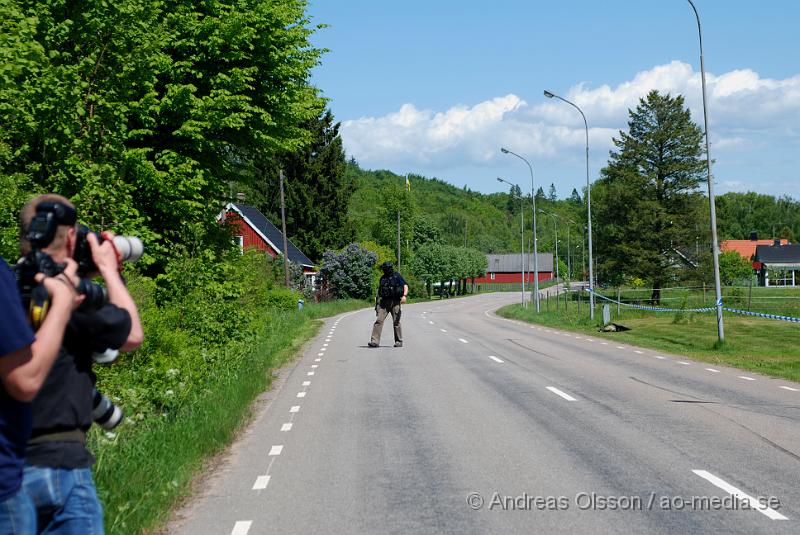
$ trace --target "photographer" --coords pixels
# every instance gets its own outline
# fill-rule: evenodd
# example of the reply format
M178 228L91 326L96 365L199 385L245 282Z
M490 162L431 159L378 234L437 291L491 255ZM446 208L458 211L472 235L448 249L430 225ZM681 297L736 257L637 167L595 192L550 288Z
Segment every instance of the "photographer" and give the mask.
M87 432L92 423L94 375L92 371L93 353L109 348L129 351L141 345L143 335L137 309L119 273L119 259L110 234L103 234L104 241L100 243L95 235L90 233L85 238L97 273L81 274L89 277L99 274L106 284L108 302L91 308L83 307L74 311L70 317L58 357L44 385L33 402L33 431L27 446L22 495L26 495L37 533L103 533L102 508L98 500L90 468L94 460L85 445ZM40 203L56 203L61 212L71 215L59 222L54 239L40 251L47 254L57 263L69 262L85 244L79 238L75 223L74 207L66 198L55 195L42 195L29 202L19 216L24 237L33 221ZM31 245L22 240L21 252L26 255ZM80 265L85 265L88 259L76 258Z
M44 382L59 352L65 328L72 311L80 304L81 300L74 288L76 265L73 260L61 276L47 278L38 273L36 281L43 284L51 299L49 313L37 331L35 337L26 317L14 277L4 259L0 258L0 533L30 532L34 528L22 504L26 501L19 491L22 484L25 446L31 432L32 416L30 403Z

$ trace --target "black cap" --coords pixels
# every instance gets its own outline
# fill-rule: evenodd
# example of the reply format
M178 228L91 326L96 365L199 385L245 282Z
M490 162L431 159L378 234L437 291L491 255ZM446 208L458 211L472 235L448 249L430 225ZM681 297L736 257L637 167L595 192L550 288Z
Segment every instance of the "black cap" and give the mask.
M382 264L381 264L380 268L385 271L389 271L393 270L393 266L392 262L388 261L387 261Z

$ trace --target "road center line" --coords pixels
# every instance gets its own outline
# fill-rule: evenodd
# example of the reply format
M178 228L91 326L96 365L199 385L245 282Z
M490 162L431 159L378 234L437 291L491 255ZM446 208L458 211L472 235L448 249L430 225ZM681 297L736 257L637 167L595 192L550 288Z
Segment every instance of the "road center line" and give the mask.
M302 384L302 386L310 386L311 384L311 382L309 381L304 381Z
M237 521L234 526L233 531L232 529L231 535L247 535L248 532L252 524L252 521Z
M745 380L751 381L755 381L755 379L751 377L745 376L738 376L738 378Z
M281 431L284 432L290 431L292 429L293 423L289 422L290 423L284 423L281 428Z
M712 368L705 368L706 371L709 371L715 373L720 373L720 371Z
M299 392L296 397L299 398L304 398L306 396L306 392L304 390L303 392Z
M310 367L315 369L319 367L319 365L318 364L317 364L310 365L312 366Z
M262 475L258 476L251 490L262 490L266 489L272 476L268 475Z
M676 361L680 364L685 365L691 365L691 363L690 362L682 361Z
M692 470L693 473L710 482L727 493L736 497L743 501L747 501L750 507L757 510L769 518L775 520L788 520L788 518L771 508L764 505L751 496L714 475L704 470Z
M468 342L468 341L462 338L459 338L459 341L465 344L469 343Z
M315 374L315 372L313 371L309 371L311 372L307 372L307 376L314 376Z
M635 353L639 354L643 354L643 352L638 350L634 350Z
M441 332L445 333L448 331L445 329L440 329Z
M662 356L655 356L656 359L662 360L666 360L666 357Z
M568 401L576 401L576 398L575 398L556 388L551 386L547 386L546 389L567 400Z
M498 363L504 363L504 361L497 357L492 355L490 355L489 358L494 361Z
M295 413L299 412L300 408L300 406L292 406L290 409L290 413Z

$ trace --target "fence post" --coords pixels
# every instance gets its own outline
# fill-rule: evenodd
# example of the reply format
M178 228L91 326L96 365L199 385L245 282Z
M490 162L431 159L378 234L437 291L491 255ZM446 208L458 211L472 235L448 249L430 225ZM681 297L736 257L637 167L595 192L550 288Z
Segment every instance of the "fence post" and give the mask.
M619 319L621 316L621 289L618 285L617 294L617 318Z

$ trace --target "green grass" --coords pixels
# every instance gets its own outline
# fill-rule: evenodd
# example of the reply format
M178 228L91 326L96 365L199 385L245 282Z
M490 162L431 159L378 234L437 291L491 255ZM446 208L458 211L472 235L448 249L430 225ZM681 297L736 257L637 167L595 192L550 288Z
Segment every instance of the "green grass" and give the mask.
M501 316L591 334L595 337L686 356L700 361L730 366L800 382L800 324L724 314L725 342L722 347L717 347L717 334L716 319L713 313L699 314L653 313L625 310L620 318L616 318L616 307L612 306L612 321L630 327L630 331L611 333L598 333L598 322L592 323L588 317L588 306L584 301L579 317L575 303L569 303L569 311L565 313L563 300L559 312L555 312L555 304L552 299L547 312L542 300L541 313L537 315L532 305L524 309L518 304L503 307L496 312ZM594 318L602 317L599 306Z
M368 306L362 301L350 300L308 305L301 311L275 314L257 336L249 358L234 367L229 367L209 381L192 403L144 428L127 431L109 443L100 432L93 432L93 449L97 454L95 476L99 493L105 509L107 532L113 534L139 533L156 529L167 519L171 509L190 493L192 479L210 457L222 451L233 439L237 432L250 417L250 407L254 399L270 385L272 371L292 359L301 346L319 331L321 324L317 319Z

